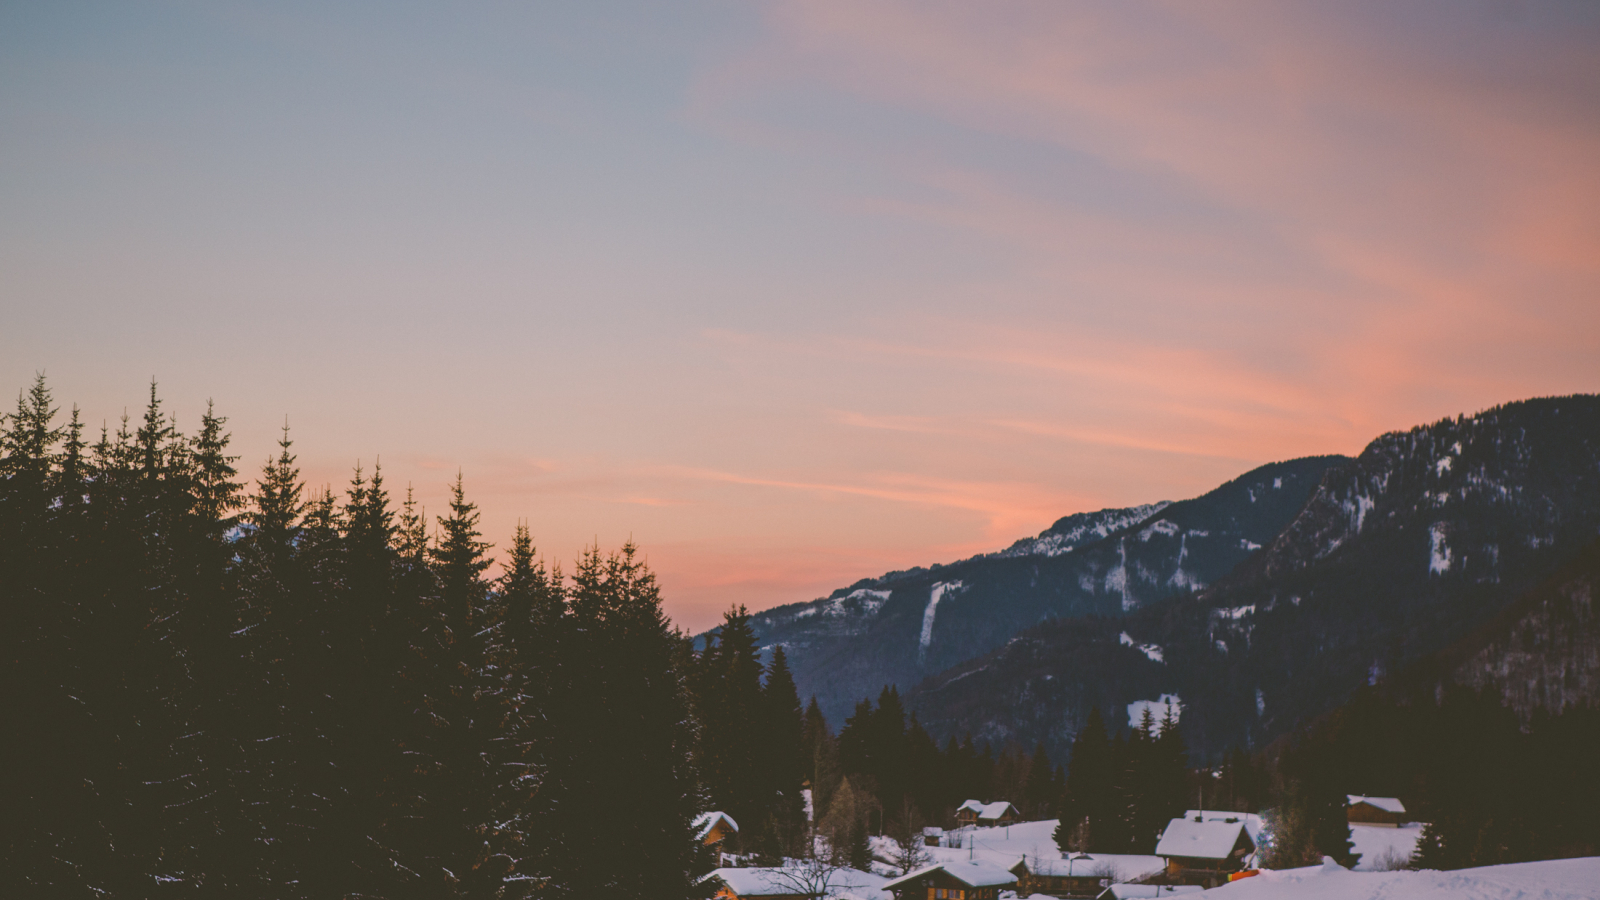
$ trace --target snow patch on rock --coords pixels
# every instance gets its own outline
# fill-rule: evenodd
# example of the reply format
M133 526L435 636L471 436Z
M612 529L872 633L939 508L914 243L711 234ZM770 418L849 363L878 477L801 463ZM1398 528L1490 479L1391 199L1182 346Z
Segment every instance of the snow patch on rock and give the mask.
M1130 727L1136 727L1140 724L1145 708L1150 710L1157 724L1158 728L1165 716L1167 705L1171 704L1175 721L1181 719L1181 700L1178 694L1162 694L1157 700L1142 700L1131 703L1127 706Z
M1156 644L1138 644L1127 632L1121 632L1119 641L1125 646L1134 647L1142 652L1153 661L1164 664L1163 648Z
M1452 561L1451 552L1447 542L1447 531L1445 523L1437 522L1430 527L1430 551L1429 574L1443 575L1450 570Z
M918 657L919 663L923 661L931 641L935 618L937 605L946 593L950 593L960 590L963 585L959 580L954 582L940 582L932 585L928 602L924 612L919 645Z

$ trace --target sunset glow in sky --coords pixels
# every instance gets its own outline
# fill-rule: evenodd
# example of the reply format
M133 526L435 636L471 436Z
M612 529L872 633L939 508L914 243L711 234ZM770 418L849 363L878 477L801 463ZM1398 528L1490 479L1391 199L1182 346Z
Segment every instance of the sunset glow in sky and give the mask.
M757 608L819 596L862 577L1001 548L1071 512L1194 496L1264 461L1358 450L1379 433L1530 396L1600 391L1600 5L1586 2L1280 3L883 3L203 3L5 4L0 13L0 385L19 390L44 371L64 409L76 402L93 425L140 409L151 377L186 431L213 397L254 477L287 416L307 481L342 488L358 460L439 512L458 468L497 545L524 519L547 557L570 562L584 544L638 541L660 577L674 619L700 630L735 601Z

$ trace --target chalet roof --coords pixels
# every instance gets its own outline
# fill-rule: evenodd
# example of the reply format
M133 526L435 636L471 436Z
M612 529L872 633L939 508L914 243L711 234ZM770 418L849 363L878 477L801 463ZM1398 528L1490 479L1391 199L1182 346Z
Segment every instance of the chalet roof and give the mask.
M1103 900L1131 900L1131 898L1162 898L1180 894L1198 892L1204 889L1198 885L1167 885L1122 883L1111 885L1098 896Z
M1191 818L1180 818L1171 820L1163 833L1155 851L1157 856L1209 859L1225 859L1230 856L1244 830L1243 822L1209 821L1195 821ZM1245 839L1253 845L1249 838L1248 833L1244 833Z
M732 868L717 868L700 880L705 881L714 879L720 881L741 898L780 895L792 895L800 892L795 882L784 877L782 867L760 867ZM876 900L890 896L882 890L888 879L871 873L849 868L841 868L831 873L828 880L829 896Z
M747 868L729 868L716 868L702 880L719 880L740 897L755 897L799 893L794 887L775 874L777 870L770 868L753 867Z
M1399 799L1387 797L1370 797L1362 795L1347 795L1347 805L1352 806L1362 803L1368 804L1384 811L1397 814L1404 814L1406 810Z
M986 804L980 801L970 799L959 807L957 811L974 811L980 819L998 819L1008 811L1012 810L1012 804L1006 801L1000 801Z
M1259 814L1222 810L1187 810L1184 814L1184 818L1192 820L1199 816L1208 821L1225 821L1229 819L1234 819L1243 823L1253 842L1259 846L1261 842L1259 837L1264 825L1262 818Z
M1017 883L1017 877L998 865L980 860L971 860L942 863L921 868L882 884L883 889L892 890L898 886L921 878L941 869L947 874L969 887L1007 886Z
M737 823L725 813L718 811L713 811L700 814L694 819L693 824L697 839L702 840L711 833L719 820L725 821L730 829L736 833L739 829Z

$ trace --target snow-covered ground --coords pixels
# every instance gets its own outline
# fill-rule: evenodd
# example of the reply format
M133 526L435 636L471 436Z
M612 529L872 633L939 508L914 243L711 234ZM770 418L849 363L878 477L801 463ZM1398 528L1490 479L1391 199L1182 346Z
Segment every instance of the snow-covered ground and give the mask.
M1031 859L1036 857L1059 859L1061 855L1053 837L1058 821L1053 819L1018 824L1007 827L981 828L947 832L948 836L960 834L964 842L960 848L926 847L932 863L963 861L971 858L991 862L1009 870L1025 857ZM1082 861L1086 873L1104 870L1116 881L1127 881L1161 869L1164 864L1159 857L1148 855L1116 854L1092 854L1092 861ZM884 859L893 855L892 845L885 839L875 838L873 844L874 854Z
M1600 857L1522 863L1445 872L1431 871L1351 872L1327 861L1323 866L1268 872L1205 892L1202 896L1219 900L1264 900L1280 898L1299 900L1536 900L1600 900Z
M1413 823L1394 828L1359 824L1352 824L1350 828L1354 851L1361 855L1355 871L1377 871L1398 868L1409 860L1414 851L1423 827L1421 823Z

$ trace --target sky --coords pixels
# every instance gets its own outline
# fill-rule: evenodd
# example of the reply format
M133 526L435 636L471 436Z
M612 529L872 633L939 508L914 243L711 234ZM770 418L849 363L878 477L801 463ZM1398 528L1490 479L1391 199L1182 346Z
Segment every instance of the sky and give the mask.
M153 3L0 3L0 386L20 390L43 372L57 400L95 426L141 411L151 384L191 433L210 398L227 418L242 471L255 477L286 421L307 483L342 490L358 462L439 514L458 471L499 548L523 521L552 562L634 540L657 572L672 619L699 631L737 602L755 609L818 597L860 578L999 549L1073 512L1195 496L1265 461L1359 450L1376 435L1526 397L1600 391L1600 5L1585 2L761 3Z

